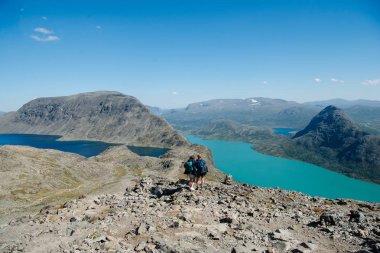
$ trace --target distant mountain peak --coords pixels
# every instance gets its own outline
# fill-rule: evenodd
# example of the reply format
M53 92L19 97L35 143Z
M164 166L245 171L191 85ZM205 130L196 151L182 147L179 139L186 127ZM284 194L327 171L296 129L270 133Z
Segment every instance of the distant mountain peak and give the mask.
M304 129L300 131L295 134L294 139L298 139L301 137L305 140L307 139L308 146L315 146L338 147L351 138L357 138L368 134L359 130L359 129L342 109L332 105L329 105L316 115Z
M321 113L324 112L334 111L338 110L343 111L341 109L333 105L330 105L326 107L321 111Z
M300 146L304 152L313 152L306 157L302 157L307 161L318 161L326 166L354 177L363 178L377 182L380 182L380 139L376 136L371 135L359 129L347 115L343 110L334 106L327 106L311 120L308 126L293 137L293 143Z

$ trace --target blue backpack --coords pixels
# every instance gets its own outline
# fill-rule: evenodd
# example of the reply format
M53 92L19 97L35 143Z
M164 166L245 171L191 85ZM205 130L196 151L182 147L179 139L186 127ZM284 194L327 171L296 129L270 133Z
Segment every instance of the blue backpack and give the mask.
M205 160L201 159L200 158L197 162L197 165L198 173L200 173L204 174L208 172L208 166L207 168Z

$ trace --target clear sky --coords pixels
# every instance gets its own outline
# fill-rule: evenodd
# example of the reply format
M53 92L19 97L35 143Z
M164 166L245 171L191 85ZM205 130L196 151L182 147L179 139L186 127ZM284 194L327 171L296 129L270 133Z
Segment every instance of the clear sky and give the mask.
M22 104L36 97L68 95L86 91L113 90L135 96L146 104L169 108L185 106L189 103L216 98L244 98L258 96L294 100L299 102L335 98L355 99L360 98L380 100L380 0L266 0L232 1L182 0L166 1L90 0L0 0L0 110L7 111L18 109Z

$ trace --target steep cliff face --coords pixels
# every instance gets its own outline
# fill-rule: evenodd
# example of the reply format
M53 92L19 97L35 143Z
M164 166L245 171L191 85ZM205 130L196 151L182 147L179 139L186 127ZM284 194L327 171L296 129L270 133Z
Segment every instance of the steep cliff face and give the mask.
M33 100L24 105L16 112L5 115L0 119L0 133L25 133L40 134L63 135L62 140L97 140L116 143L123 143L132 145L166 147L180 146L189 144L185 137L175 130L164 120L158 116L154 115L141 103L136 98L116 92L93 92L89 93L84 93L71 96L46 98L41 98Z
M304 129L296 134L293 139L296 144L321 156L332 161L337 161L346 168L342 171L348 174L374 181L379 183L380 177L380 138L368 134L360 130L342 110L333 106L328 106L312 119L308 126Z

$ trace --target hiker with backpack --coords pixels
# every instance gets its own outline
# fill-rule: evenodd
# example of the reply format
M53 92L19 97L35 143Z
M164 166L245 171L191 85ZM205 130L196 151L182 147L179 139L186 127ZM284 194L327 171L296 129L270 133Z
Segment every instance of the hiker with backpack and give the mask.
M197 160L195 161L196 173L196 180L197 190L198 188L199 179L201 179L201 190L203 190L204 183L204 179L208 171L208 169L205 160L203 159L202 158L201 154L197 154Z
M190 188L190 190L195 190L193 187L195 182L196 172L195 162L195 158L192 154L192 156L190 156L188 160L184 163L185 170L184 174L188 175L189 182L188 184Z

